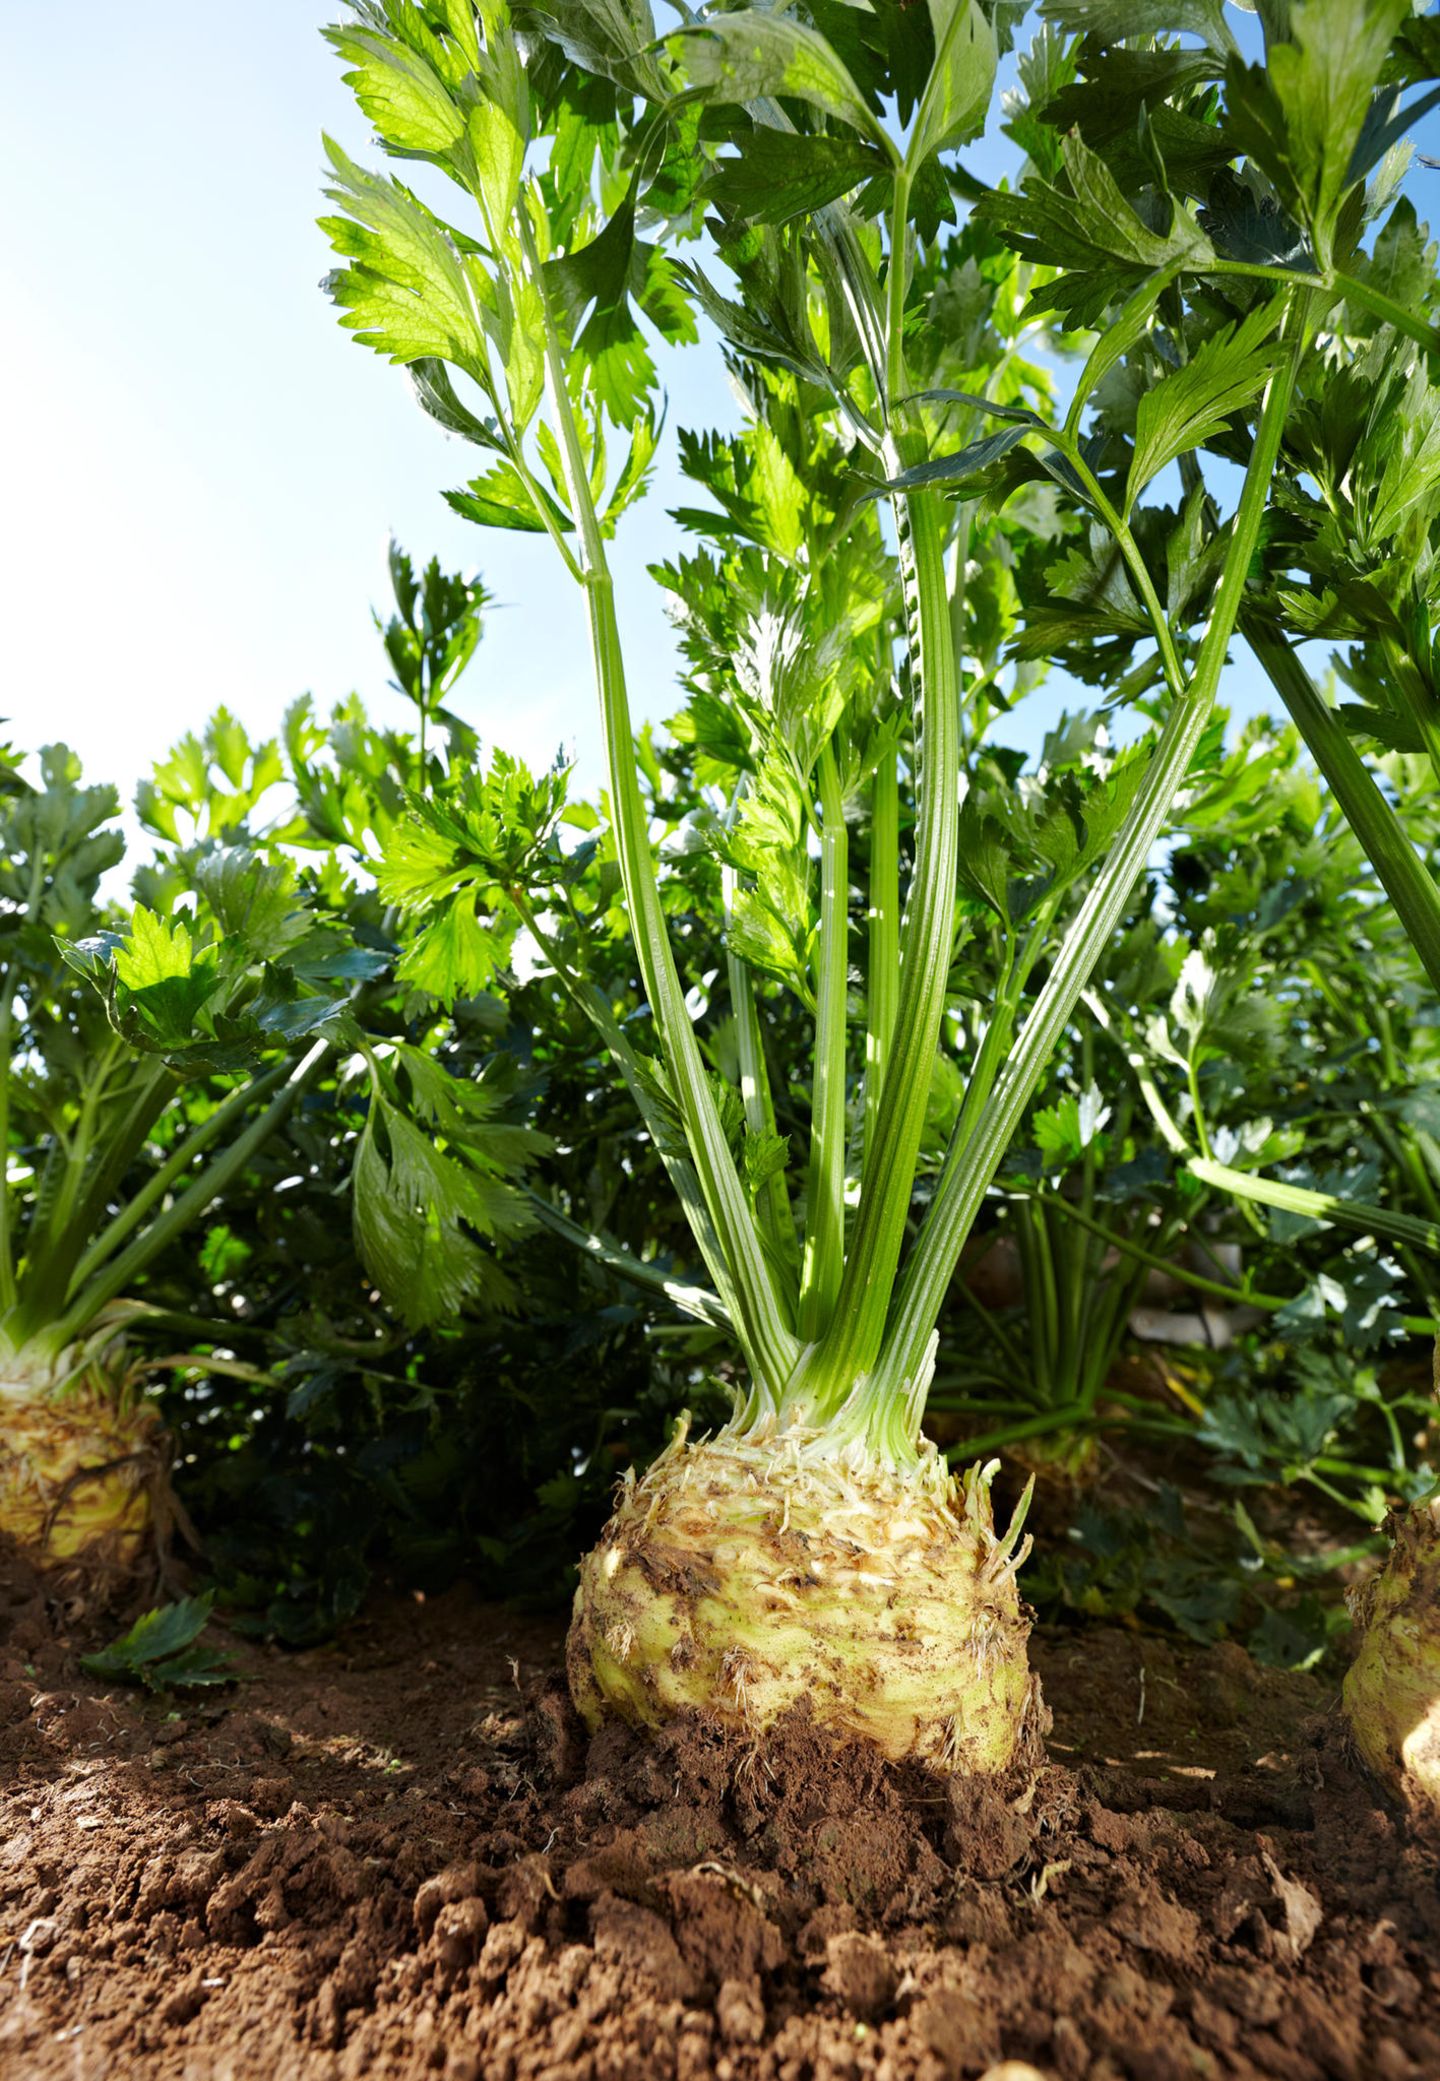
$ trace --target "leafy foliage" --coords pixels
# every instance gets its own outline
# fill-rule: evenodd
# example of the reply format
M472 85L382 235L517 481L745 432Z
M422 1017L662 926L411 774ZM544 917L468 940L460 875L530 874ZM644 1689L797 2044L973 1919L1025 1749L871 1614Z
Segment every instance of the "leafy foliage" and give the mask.
M148 1611L104 1650L80 1658L85 1672L101 1680L137 1684L156 1692L213 1687L237 1680L232 1659L199 1642L213 1610L213 1591Z
M397 1044L386 1058L370 1053L370 1103L356 1156L353 1180L357 1245L368 1271L411 1328L455 1317L466 1304L482 1298L490 1307L516 1303L514 1288L476 1238L513 1242L536 1224L525 1197L508 1181L547 1148L546 1137L522 1126L501 1124L496 1117L502 1102L498 1081L461 1083L413 1045Z
M1004 114L1026 169L990 191L964 163L1018 20L1012 5L702 10L662 35L645 0L470 7L366 0L328 35L395 171L382 177L329 144L333 300L348 331L407 370L421 408L473 454L449 503L473 522L535 533L584 592L612 766L597 802L489 747L457 710L490 599L483 585L393 553L382 643L414 726L382 730L354 697L323 717L305 700L261 743L222 710L161 763L138 804L155 846L122 913L102 899L117 805L62 749L0 764L13 1205L3 1318L12 1344L105 1331L121 1298L186 1320L173 1390L226 1592L262 1627L307 1639L352 1608L377 1565L433 1580L460 1566L553 1589L626 1451L653 1447L687 1394L844 1423L894 1460L913 1448L933 1326L942 1334L933 1419L949 1450L1020 1446L1090 1480L1102 1432L1205 1464L1231 1508L1218 1562L1167 1488L1159 1528L1088 1505L1046 1591L1061 1609L1144 1611L1204 1637L1238 1628L1275 1659L1306 1660L1324 1633L1260 1506L1285 1481L1363 1529L1423 1478L1429 1445L1403 1342L1440 1293L1420 1238L1440 1215L1440 1124L1426 1098L1435 1047L1434 779L1440 778L1434 248L1398 185L1434 42L1399 3L1267 6L1265 64L1242 63L1219 0L1049 0ZM648 486L664 428L659 350L695 342L702 312L722 340L742 426L676 436L686 487L660 581L682 653L680 709L664 733L632 726L607 545ZM1286 734L1257 727L1227 745L1212 706L1235 637L1248 636L1315 751L1334 802ZM1057 663L1095 691L1027 757L999 729ZM1339 707L1296 670L1295 644L1341 644ZM1281 1599L1257 1608L1235 1542ZM1009 1291L983 1292L986 1257L1018 1268ZM1377 1200L1412 1222L1364 1232Z
M406 913L402 979L441 1007L508 986L504 964L532 950L608 1054L683 1205L709 1288L700 1312L731 1325L751 1381L740 1416L846 1417L891 1455L918 1414L929 1336L965 1238L999 1174L1036 1262L1064 1253L1071 1290L1120 1250L1128 1269L1090 1330L1057 1310L1049 1351L1094 1346L1064 1387L1092 1415L1135 1283L1207 1213L1218 1148L1238 1178L1296 1158L1306 1141L1284 1074L1291 948L1166 918L1142 880L1168 815L1251 803L1243 774L1225 771L1211 714L1231 638L1263 609L1295 618L1295 572L1332 555L1342 498L1290 458L1313 388L1351 353L1330 317L1357 307L1415 355L1429 328L1368 277L1367 224L1386 280L1417 281L1416 239L1392 212L1406 109L1391 89L1419 63L1397 7L1271 10L1264 66L1248 68L1211 0L1132 10L1060 0L1022 62L1008 124L1030 158L1019 188L987 191L951 157L980 124L1013 9L705 10L657 39L648 8L547 6L483 14L471 49L397 4L364 8L365 34L334 32L386 152L439 165L470 208L469 230L335 156L343 322L417 367L424 406L493 459L455 503L479 522L539 528L586 599L610 768L606 803L563 809L560 785L504 767L443 776L382 835L381 887ZM688 341L700 309L719 331L747 422L739 436L682 435L681 462L702 496L674 514L692 542L659 569L683 646L685 701L667 748L632 727L606 542L647 475L660 419L651 337ZM1059 658L1140 741L1117 757L1100 723L1063 725L1034 768L991 741L992 724ZM1375 458L1372 562L1422 558L1429 424L1413 399L1395 451ZM1372 616L1396 713L1418 714L1421 670L1374 609L1375 574L1341 570L1309 623ZM391 326L385 298L410 267L428 353ZM1049 359L1085 344L1086 357L1061 424ZM1239 1063L1276 1105L1230 1120ZM1340 485L1345 412L1310 438ZM635 963L617 999L604 987L628 924ZM439 1170L426 1183L442 1228L459 1186ZM1381 1335L1388 1305L1374 1293L1348 1330ZM1029 1150L1005 1153L1046 1079ZM1072 1030L1091 978L1097 1031Z

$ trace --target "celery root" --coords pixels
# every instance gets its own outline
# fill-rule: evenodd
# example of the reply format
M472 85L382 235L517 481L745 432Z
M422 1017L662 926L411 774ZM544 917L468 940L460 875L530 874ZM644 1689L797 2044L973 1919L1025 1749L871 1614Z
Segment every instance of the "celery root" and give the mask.
M593 1730L608 1715L651 1727L689 1708L701 1709L741 1732L756 1736L803 1700L824 1728L944 1772L997 1772L1012 1763L1039 1703L1025 1654L1029 1623L1014 1580L1026 1551L1017 1522L1003 1539L995 1534L989 1492L998 1461L953 1478L931 1447L898 1471L857 1446L841 1454L816 1430L770 1424L693 1444L679 1437L642 1478L627 1477L603 1538L582 1565L568 1649L571 1686L583 1718Z
M1351 1612L1359 1637L1358 1651L1344 1682L1344 1705L1356 1747L1375 1775L1408 1807L1440 1816L1440 1491L1392 1517L1392 1550L1381 1573L1351 1596ZM1440 1343L1437 1339L1434 1361L1435 1390L1440 1394Z
M1374 1772L1405 1805L1440 1816L1440 1495L1398 1514L1393 1546L1383 1571L1353 1597L1352 1612L1361 1636L1359 1650L1344 1684L1344 1703L1357 1749Z
M12 1538L31 1560L48 1572L78 1575L92 1584L117 1583L134 1575L152 1538L168 1492L166 1438L152 1407L118 1397L107 1379L84 1376L62 1388L21 1379L0 1382L0 1531Z

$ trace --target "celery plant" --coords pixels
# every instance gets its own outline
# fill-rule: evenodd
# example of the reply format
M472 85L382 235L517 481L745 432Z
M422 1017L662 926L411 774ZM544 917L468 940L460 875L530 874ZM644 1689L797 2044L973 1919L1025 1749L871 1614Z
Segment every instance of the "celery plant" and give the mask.
M401 953L392 939L395 919L371 884L377 848L392 845L387 875L401 895L434 854L399 831L408 802L449 779L468 778L478 743L473 729L446 704L478 648L489 594L481 581L445 573L435 558L420 572L393 541L388 561L396 611L373 618L400 691L416 708L415 731L376 728L355 695L320 722L307 695L288 710L283 739L254 745L224 711L179 744L138 793L141 819L162 847L136 875L136 892L165 907L197 889L205 908L226 876L254 892L250 911L231 901L228 913L253 954L283 955L298 937L303 959L270 978L270 989L328 983L334 1001L304 996L288 1015L272 1007L264 1020L282 1040L285 1023L321 1022L333 1058L322 1109L330 1139L318 1161L332 1190L334 1165L349 1157L354 1245L381 1298L409 1330L454 1320L466 1307L504 1308L514 1292L492 1246L527 1234L536 1220L518 1176L548 1146L545 1137L510 1120L512 1065L493 1055L479 1076L451 1074L444 1057L455 1050L454 1029L436 999L466 997L471 1022L494 1025L504 1012L486 993L504 971L516 927L490 916L478 930L474 890L454 894L443 915ZM542 847L561 799L562 776L545 775L538 786L502 757L489 781L455 809L487 831L504 828L513 861ZM201 1033L191 1037L184 1060L207 1063L215 1056ZM213 1024L218 1003L205 999L205 1019ZM306 939L310 914L325 925Z
M1425 800L1440 781L1440 655L1435 642L1440 505L1440 397L1431 376L1439 341L1435 251L1400 186L1409 159L1408 128L1436 102L1436 24L1401 0L1298 0L1289 8L1260 7L1268 44L1265 68L1226 66L1227 142L1248 156L1240 181L1227 169L1210 184L1205 222L1212 239L1227 225L1245 248L1237 273L1258 285L1288 284L1307 307L1314 337L1296 340L1291 409L1276 450L1277 512L1252 571L1239 625L1359 838L1432 984L1440 987L1440 886L1393 805L1394 792ZM1346 1694L1360 1748L1399 1788L1433 1806L1440 1800L1440 1507L1433 1497L1405 1515L1387 1575L1356 1607L1366 1632ZM1440 1235L1433 1221L1258 1173L1276 1151L1254 1150L1247 1162L1217 1162L1202 1137L1192 1150L1170 1123L1197 1179L1283 1213L1310 1216L1433 1254ZM1352 646L1339 672L1358 700L1334 706L1316 684L1296 645L1326 637ZM1192 466L1186 493L1203 501L1207 491ZM1060 0L1054 11L1079 21L1088 9ZM1161 25L1172 17L1163 5L1144 13ZM1379 777L1366 762L1367 745L1382 763ZM1214 343L1196 345L1192 369ZM1137 430L1151 400L1140 398Z
M138 1560L157 1509L168 1501L165 1449L131 1344L147 1321L213 1338L214 1326L170 1316L136 1291L149 1269L236 1179L314 1080L331 1048L327 1033L365 967L345 935L306 905L289 868L237 848L212 848L184 905L152 889L160 910L141 904L109 930L98 888L122 855L113 788L82 786L78 761L63 745L44 750L35 785L9 764L4 774L0 965L0 1136L9 1164L0 1206L0 1527L46 1563L124 1572ZM222 715L216 739L236 790L246 785L235 758L240 735Z
M919 1435L939 1312L973 1218L1157 839L1206 730L1259 545L1298 370L1342 284L1332 231L1355 191L1348 171L1401 8L1293 6L1294 37L1268 69L1241 66L1219 7L1172 9L1200 49L1128 50L1115 29L1165 30L1165 0L1130 13L1070 0L1046 10L1091 39L1042 36L1023 73L1031 100L1013 124L1031 158L1022 191L986 194L954 156L983 127L1014 9L968 1L705 11L660 34L647 1L360 0L329 37L388 154L440 172L465 204L459 224L330 144L334 300L358 339L410 369L421 405L487 462L450 504L476 521L542 533L585 602L609 770L609 830L653 1027L647 1050L574 978L665 1160L746 1371L734 1422L703 1445L681 1440L622 1500L582 1577L571 1644L572 1686L589 1720L610 1709L642 1721L697 1703L754 1728L803 1697L822 1720L943 1768L999 1768L1013 1756L1027 1709L1018 1525L995 1537L984 1466L953 1482ZM609 541L645 481L660 431L647 326L677 345L695 337L698 307L739 362L781 372L791 389L757 408L765 481L800 480L752 563L762 612L750 674L720 673L708 723L732 742L733 802L713 840L731 878L728 984L739 1040L733 1083L708 1063L682 986L640 789ZM969 499L1026 497L1038 482L1084 516L1025 638L1032 654L1098 623L1124 654L1117 699L1158 687L1155 740L1043 827L1050 881L1012 911L1006 819L969 802L961 728L980 668L964 641ZM962 284L946 270L955 193L976 196L989 252L1007 243L1043 324L1095 335L1063 416L1013 382L947 382L937 340ZM960 889L977 889L1007 924L1008 961L974 1048L950 1146L917 1227L911 1204L946 1007ZM808 1002L815 1034L809 1146L799 1209L773 1123L772 1069L755 1043L756 994L779 984ZM1293 163L1318 235L1313 268L1257 265L1246 211L1261 212L1269 151ZM1178 519L1152 504L1154 481L1206 445L1238 456L1244 479L1229 517L1195 499ZM502 843L470 826L429 847L432 893L507 887ZM792 424L828 429L848 464L819 499L773 426L776 398ZM1062 131L1050 117L1082 50L1120 124ZM1120 441L1092 438L1091 415L1122 367L1140 408ZM861 851L869 861L864 1004L851 999L851 896ZM893 805L902 758L917 806L904 854ZM885 551L876 502L890 513L898 582L866 580ZM1335 14L1364 20L1359 36L1331 33Z
M1270 548L1263 588L1242 621L1250 646L1297 725L1391 901L1432 988L1440 991L1440 880L1434 848L1416 844L1417 813L1433 807L1440 780L1440 587L1436 577L1440 532L1440 390L1433 381L1440 306L1434 248L1407 199L1390 208L1368 251L1358 249L1359 222L1346 225L1356 277L1328 353L1315 356L1302 375L1302 402L1280 456L1289 514L1284 539ZM1392 1515L1392 1554L1380 1577L1352 1600L1360 1647L1344 1688L1356 1745L1400 1797L1434 1813L1440 1801L1440 1488ZM1323 1218L1396 1240L1422 1259L1432 1286L1439 1237L1427 1170L1410 1149L1411 1167L1401 1178L1419 1200L1423 1218L1327 1194ZM1318 637L1351 645L1334 663L1355 700L1335 705L1316 683L1295 645ZM1401 35L1392 104L1402 83L1435 75L1434 25L1415 21ZM1291 1208L1298 1188L1284 1180L1217 1174L1214 1181L1271 1206ZM1385 166L1367 194L1364 216L1381 217L1394 186L1394 169ZM1314 1195L1301 1191L1302 1211L1322 1213Z

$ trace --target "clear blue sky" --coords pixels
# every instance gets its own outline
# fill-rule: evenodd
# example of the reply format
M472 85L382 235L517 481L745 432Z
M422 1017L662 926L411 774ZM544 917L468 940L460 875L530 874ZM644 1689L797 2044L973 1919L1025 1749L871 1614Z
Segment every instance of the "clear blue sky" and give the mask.
M260 734L274 731L290 699L309 689L323 706L354 688L391 713L369 608L387 601L384 554L391 530L416 554L479 570L504 602L465 686L464 706L486 738L544 762L562 740L578 750L584 781L598 777L598 746L580 606L544 541L477 530L449 514L438 492L464 475L464 453L418 412L402 375L344 337L317 285L329 259L315 226L322 128L366 159L367 131L317 30L338 11L324 0L251 0L242 10L171 0L121 10L110 0L71 0L63 11L13 8L0 32L7 237L0 253L0 374L8 407L0 568L5 582L8 734L25 746L63 736L81 751L92 774L130 790L155 756L224 701ZM624 528L617 561L637 714L662 717L675 707L668 628L644 565L673 547L674 471L662 471L657 493ZM702 350L670 359L671 423L711 424L731 416L716 356ZM992 177L1006 161L987 147L976 165Z

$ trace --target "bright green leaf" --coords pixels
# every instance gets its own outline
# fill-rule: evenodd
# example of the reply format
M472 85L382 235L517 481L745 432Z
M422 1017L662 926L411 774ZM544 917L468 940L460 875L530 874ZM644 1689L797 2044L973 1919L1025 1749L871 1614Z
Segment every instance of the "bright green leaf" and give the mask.
M343 76L386 144L406 151L443 154L465 134L465 120L441 81L424 59L400 43L366 28L327 28L321 33L352 66Z
M413 196L397 183L370 175L350 161L338 145L327 139L324 145L336 177L326 192L348 214L319 220L335 249L351 264L328 277L327 289L343 314L340 321L364 343L402 364L432 357L451 361L478 374L488 366L484 338L475 318L476 295L483 279L473 258L463 261L440 222Z
M928 0L935 42L935 58L906 151L906 165L913 176L935 152L948 150L974 136L983 125L995 80L997 53L994 31L975 0Z
M1144 486L1170 462L1212 439L1236 413L1257 401L1278 359L1278 350L1268 342L1277 322L1279 299L1258 306L1241 323L1225 326L1203 343L1188 363L1143 392L1137 412L1135 447L1127 483L1125 504L1127 512Z

